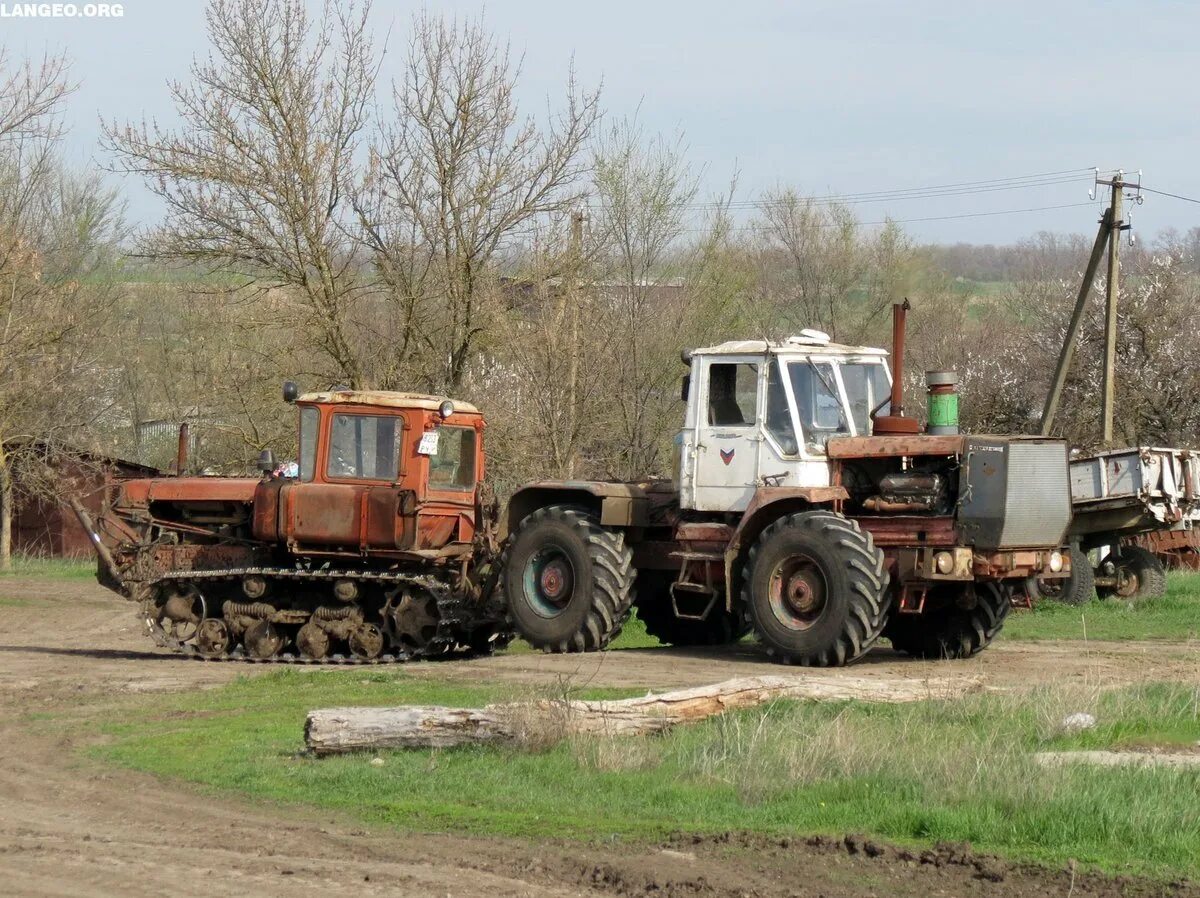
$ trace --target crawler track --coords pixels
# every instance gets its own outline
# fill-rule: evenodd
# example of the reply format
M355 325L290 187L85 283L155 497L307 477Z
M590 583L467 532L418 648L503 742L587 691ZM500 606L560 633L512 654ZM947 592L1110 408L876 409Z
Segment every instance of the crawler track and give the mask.
M167 572L146 584L152 590L167 585L186 585L194 587L202 602L201 624L207 618L219 618L226 599L213 600L211 609L204 590L214 584L238 582L249 576L260 576L272 581L290 581L298 584L331 583L340 580L351 580L358 584L389 588L408 586L424 591L435 598L437 609L437 631L425 645L411 649L393 645L374 657L360 657L353 654L334 653L322 658L313 658L297 652L285 651L263 658L247 653L240 645L232 645L229 650L218 654L203 653L186 639L176 639L166 632L151 611L152 606L144 604L142 616L150 636L159 646L197 661L317 665L376 665L397 663L447 655L461 649L478 653L502 647L511 639L511 634L500 627L500 621L491 619L452 591L448 584L434 577L395 571L372 571L328 569L313 570L262 566L219 569ZM463 639L471 630L490 627L496 632L485 648ZM278 613L300 612L305 609L283 608Z

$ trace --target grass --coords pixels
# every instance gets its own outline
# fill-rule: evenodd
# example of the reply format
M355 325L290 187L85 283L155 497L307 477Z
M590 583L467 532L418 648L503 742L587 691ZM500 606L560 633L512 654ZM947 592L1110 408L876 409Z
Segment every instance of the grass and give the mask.
M1200 690L1174 685L1147 686L1106 693L1062 689L900 705L784 702L707 721L654 739L578 738L548 749L490 748L385 753L382 767L364 755L315 760L301 756L303 714L312 707L354 704L431 703L476 706L512 695L496 687L440 684L403 674L286 670L199 695L161 699L144 714L107 727L111 742L94 750L113 763L260 799L342 810L363 821L407 830L472 832L533 838L654 839L672 832L710 833L734 830L774 834L862 832L903 843L969 839L979 850L1058 865L1071 858L1108 870L1163 876L1200 876L1200 771L1071 768L1047 770L1034 763L1032 752L1047 749L1191 744L1200 739ZM1074 710L1096 714L1100 725L1080 735L1062 733L1059 722Z
M58 580L93 580L96 574L96 562L90 558L84 560L38 556L26 556L14 555L12 569L8 571L0 571L0 578L7 576L16 577L31 577Z
M1200 573L1171 573L1168 578L1167 594L1160 598L1131 603L1115 599L1095 599L1081 606L1069 606L1047 601L1038 603L1032 611L1012 614L1005 625L1002 639L1034 640L1081 639L1107 641L1169 639L1174 640L1200 640Z

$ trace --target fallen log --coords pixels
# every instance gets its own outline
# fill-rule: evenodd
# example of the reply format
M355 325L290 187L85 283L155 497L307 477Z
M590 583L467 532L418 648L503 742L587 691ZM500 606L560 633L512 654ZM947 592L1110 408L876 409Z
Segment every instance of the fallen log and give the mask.
M737 678L711 685L621 700L565 700L494 704L478 709L458 709L434 706L335 708L309 711L305 725L305 742L310 753L319 756L352 752L402 748L442 748L470 744L522 743L548 744L572 735L644 735L662 732L674 726L783 698L823 701L851 700L888 703L958 697L981 688L980 680L962 677L918 680L851 677L825 672L793 677L770 676Z

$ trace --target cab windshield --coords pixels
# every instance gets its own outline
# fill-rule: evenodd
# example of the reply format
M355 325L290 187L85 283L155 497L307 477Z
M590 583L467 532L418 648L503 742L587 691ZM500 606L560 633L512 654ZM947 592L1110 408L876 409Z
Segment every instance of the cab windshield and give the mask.
M828 441L831 437L870 434L870 413L884 403L881 413L886 412L886 400L891 388L885 365L874 362L842 362L802 359L772 364L768 376L766 429L787 456L796 454L800 445L788 406L781 371L785 371L795 402L795 419L799 426L805 454L823 455Z

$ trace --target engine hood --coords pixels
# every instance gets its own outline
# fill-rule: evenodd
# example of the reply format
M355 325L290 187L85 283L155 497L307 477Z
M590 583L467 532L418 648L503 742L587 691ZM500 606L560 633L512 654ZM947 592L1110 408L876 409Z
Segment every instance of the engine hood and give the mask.
M125 504L142 505L154 502L199 501L252 502L258 485L262 482L260 478L244 477L166 477L162 478L141 478L124 481L120 484L119 493Z

